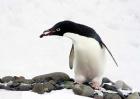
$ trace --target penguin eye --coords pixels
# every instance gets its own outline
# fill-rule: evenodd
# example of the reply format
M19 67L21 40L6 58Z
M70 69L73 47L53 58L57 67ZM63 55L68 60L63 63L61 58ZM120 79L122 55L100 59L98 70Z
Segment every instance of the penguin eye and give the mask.
M56 31L60 31L60 28L57 28Z

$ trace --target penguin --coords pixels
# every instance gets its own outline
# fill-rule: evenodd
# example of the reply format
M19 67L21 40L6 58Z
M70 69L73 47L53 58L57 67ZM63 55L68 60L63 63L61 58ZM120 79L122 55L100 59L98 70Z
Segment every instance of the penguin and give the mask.
M74 68L75 82L81 84L87 82L95 89L97 89L97 90L101 88L100 86L102 82L102 76L104 71L105 65L105 61L106 59L105 54L105 50L107 50L111 56L116 65L118 66L118 65L115 59L110 51L102 40L100 36L97 34L95 30L88 26L71 21L67 20L56 23L52 28L44 31L43 34L40 35L40 39L41 38L45 36L50 36L54 35L67 37L68 38L72 40L72 46L69 57L69 65L70 69Z

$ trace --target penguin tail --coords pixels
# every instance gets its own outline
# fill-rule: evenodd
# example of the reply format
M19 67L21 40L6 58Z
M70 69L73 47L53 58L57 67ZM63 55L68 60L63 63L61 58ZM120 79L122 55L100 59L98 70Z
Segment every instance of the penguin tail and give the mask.
M115 63L118 68L118 64L113 56L111 52L106 45L102 42L102 44L107 50Z

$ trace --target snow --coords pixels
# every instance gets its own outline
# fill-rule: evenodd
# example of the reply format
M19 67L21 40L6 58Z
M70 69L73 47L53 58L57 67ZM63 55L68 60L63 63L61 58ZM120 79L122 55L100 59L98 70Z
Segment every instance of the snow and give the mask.
M116 67L109 55L107 53L107 68L104 76L106 76L114 80L122 80L128 83L136 91L140 91L140 81L139 77L140 73L140 36L140 6L139 8L140 0L77 0L16 0L0 0L0 61L0 77L8 75L21 75L30 78L40 74L44 74L56 71L60 71L68 73L73 78L73 71L69 69L68 62L68 57L71 46L71 42L69 39L60 37L47 37L40 40L39 36L44 30L49 28L57 22L64 20L70 20L93 27L102 38L113 54L117 61L120 67ZM13 92L5 90L0 90L0 98L5 99L9 99L10 96L13 99L25 99L31 98L38 99L53 98L51 99L60 98L82 98L88 98L79 96L73 94L71 90L67 90L55 91L51 93L47 94L39 95L35 93L31 92Z

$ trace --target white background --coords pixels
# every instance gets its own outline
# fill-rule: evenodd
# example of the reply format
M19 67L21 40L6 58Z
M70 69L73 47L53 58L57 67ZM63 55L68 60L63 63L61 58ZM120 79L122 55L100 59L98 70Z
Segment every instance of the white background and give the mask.
M30 78L40 74L44 74L52 72L59 71L68 73L73 78L73 71L70 70L68 64L68 59L69 53L71 46L71 42L69 39L62 37L46 37L40 40L39 36L44 30L49 28L59 21L67 20L71 20L79 23L87 25L95 29L112 52L118 63L119 67L117 68L108 54L107 55L107 68L104 76L110 77L113 81L122 80L126 82L136 91L140 91L140 81L139 77L140 73L140 14L140 1L138 0L0 0L0 77L11 75L24 76ZM41 99L52 98L50 99L61 98L82 98L87 98L74 95L71 90L55 91L49 94L45 93L46 94L41 95L31 92L15 92L0 90L0 99L9 99L9 97L12 99L29 99L27 98Z

